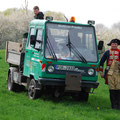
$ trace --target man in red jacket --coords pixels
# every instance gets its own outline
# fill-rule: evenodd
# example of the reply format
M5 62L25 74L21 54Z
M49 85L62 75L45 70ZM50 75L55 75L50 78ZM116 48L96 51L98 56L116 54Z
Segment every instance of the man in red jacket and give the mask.
M106 45L111 46L111 49L106 51L101 59L100 64L100 69L99 67L101 77L104 78L105 78L105 84L108 84L109 86L110 98L113 110L114 109L120 109L120 50L118 49L118 45L120 45L120 40L116 39L112 39L114 40L110 40L112 41ZM107 65L106 64L105 74L103 73L103 69L105 61L106 61L106 63Z

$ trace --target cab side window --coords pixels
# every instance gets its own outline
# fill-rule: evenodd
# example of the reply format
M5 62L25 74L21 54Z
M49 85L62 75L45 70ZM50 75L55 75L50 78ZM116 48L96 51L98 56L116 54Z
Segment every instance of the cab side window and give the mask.
M30 31L29 40L28 47L31 47L30 42L30 36L33 35L34 35L34 33L35 29L33 28L31 28Z
M38 29L37 31L36 38L35 49L39 49L39 51L42 47L42 29Z

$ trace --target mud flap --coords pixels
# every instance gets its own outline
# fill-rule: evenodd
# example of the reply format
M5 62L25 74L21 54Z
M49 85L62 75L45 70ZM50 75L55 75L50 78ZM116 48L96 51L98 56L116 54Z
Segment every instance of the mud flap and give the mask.
M74 91L81 91L81 75L79 74L75 74L67 73L66 75L65 86L66 84L65 90L66 90L69 91L67 90Z

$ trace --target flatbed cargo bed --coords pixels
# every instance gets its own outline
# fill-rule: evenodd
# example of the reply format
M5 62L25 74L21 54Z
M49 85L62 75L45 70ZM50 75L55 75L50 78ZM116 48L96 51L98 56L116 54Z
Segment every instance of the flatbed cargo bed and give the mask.
M22 43L19 43L7 41L6 44L6 63L7 61L10 65L11 64L15 65L20 66L24 59L23 60L24 54L22 51L22 47L23 47Z

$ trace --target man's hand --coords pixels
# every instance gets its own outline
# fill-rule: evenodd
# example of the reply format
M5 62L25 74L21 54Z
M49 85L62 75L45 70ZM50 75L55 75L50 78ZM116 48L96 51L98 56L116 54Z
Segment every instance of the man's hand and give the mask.
M101 78L104 78L104 74L101 72L100 74Z

